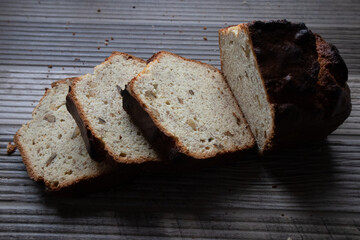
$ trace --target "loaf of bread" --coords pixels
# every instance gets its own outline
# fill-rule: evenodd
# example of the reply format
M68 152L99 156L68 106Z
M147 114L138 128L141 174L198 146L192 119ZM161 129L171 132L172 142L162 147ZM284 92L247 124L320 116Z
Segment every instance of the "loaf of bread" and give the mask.
M264 22L257 21L250 23L233 26L219 30L219 39L222 71L244 114L256 139L260 152L324 138L338 127L349 116L351 109L350 92L347 83L347 68L336 47L325 42L319 35L315 35L303 24L294 24L284 20Z
M67 97L67 107L70 113L72 114L80 129L88 151L91 157L97 160L107 159L107 160L125 164L140 163L154 161L160 161L156 153L145 139L140 131L131 121L129 115L122 109L122 99L119 91L146 66L146 62L141 59L135 57L124 53L114 52L108 59L94 69L94 75L88 74L74 81L71 86L71 89Z
M36 181L43 181L49 190L59 190L65 187L71 186L79 182L95 178L109 174L113 171L113 167L104 162L100 163L93 161L88 154L86 150L85 145L80 135L80 131L72 117L68 112L65 105L66 100L66 96L69 90L69 86L74 79L65 79L52 84L52 88L46 90L44 95L35 109L32 114L32 120L22 126L17 132L14 139L18 149L19 149L28 172L29 176Z
M122 93L124 109L131 115L134 121L142 130L149 141L167 159L174 160L188 158L200 159L211 158L223 154L248 149L254 146L255 142L246 122L237 104L220 71L214 67L197 61L189 60L168 52L163 51L156 54L149 60L146 68L130 82Z

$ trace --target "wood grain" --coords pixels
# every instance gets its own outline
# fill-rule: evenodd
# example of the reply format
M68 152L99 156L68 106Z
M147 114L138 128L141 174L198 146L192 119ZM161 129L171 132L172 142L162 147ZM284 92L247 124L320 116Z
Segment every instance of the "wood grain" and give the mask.
M18 1L2 0L0 4L0 239L294 239L360 239L360 26L360 1L287 1L183 0L117 1L113 0L65 1L38 0ZM6 153L6 146L20 126L31 118L31 113L47 87L54 81L91 72L93 67L103 61L114 50L127 52L146 59L159 50L166 50L220 67L217 29L233 24L258 19L285 19L304 22L313 30L338 47L348 66L353 108L351 115L341 127L323 141L302 146L261 158L255 154L250 154L232 164L184 174L145 173L128 182L111 189L90 193L78 193L55 195L45 192L43 186L30 180L18 151L9 157ZM107 38L110 44L103 44Z

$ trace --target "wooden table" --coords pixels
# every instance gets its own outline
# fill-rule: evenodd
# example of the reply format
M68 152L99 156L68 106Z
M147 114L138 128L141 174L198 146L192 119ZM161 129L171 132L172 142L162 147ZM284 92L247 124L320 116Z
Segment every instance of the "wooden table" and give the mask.
M360 1L353 0L305 1L249 1L154 0L120 1L111 0L101 1L57 1L33 0L25 1L3 0L0 4L0 218L0 239L216 239L360 239ZM115 50L127 52L146 59L159 50L166 50L219 67L218 29L230 25L257 19L264 20L285 18L292 21L302 22L338 47L349 68L349 84L351 89L353 108L351 115L344 124L324 141L262 158L253 153L229 165L179 175L147 173L137 177L132 181L112 189L83 195L54 196L45 192L43 186L30 180L18 151L10 156L6 156L6 143L12 141L15 131L31 117L31 112L46 88L55 80L91 72L93 67L101 62Z

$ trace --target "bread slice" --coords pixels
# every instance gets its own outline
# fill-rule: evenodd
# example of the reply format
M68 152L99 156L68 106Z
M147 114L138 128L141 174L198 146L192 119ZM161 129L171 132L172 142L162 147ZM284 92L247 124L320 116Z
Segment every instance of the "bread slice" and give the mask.
M214 67L197 61L189 60L168 52L163 51L154 55L148 62L147 66L137 77L133 79L122 93L124 102L124 109L128 112L143 131L148 140L169 159L188 158L202 159L214 157L223 154L251 148L255 143L247 124L237 104L220 71Z
M85 145L80 135L80 131L72 117L68 112L65 105L66 100L66 96L69 90L69 86L74 79L66 79L52 83L52 88L46 90L44 95L35 109L32 114L32 120L22 126L17 132L14 139L18 149L19 149L28 172L29 176L36 181L44 181L49 190L59 190L65 187L71 186L78 182L95 178L108 174L112 171L112 167L106 163L99 163L92 160L86 150Z
M321 36L316 37L304 24L294 24L284 20L264 22L257 21L238 25L219 30L219 40L222 71L239 104L240 105L254 135L260 152L264 152L289 145L293 145L323 138L333 131L349 116L351 109L350 92L347 83L347 68L336 47L321 40Z
M88 151L91 157L97 160L107 159L110 161L115 161L119 163L130 164L136 163L137 164L154 161L159 161L157 154L143 136L138 128L132 123L130 118L126 112L122 109L122 99L119 90L122 88L146 66L146 62L141 59L135 57L124 53L114 52L107 60L95 68L93 75L88 74L72 82L70 91L67 98L67 106L69 111L73 116L79 126Z

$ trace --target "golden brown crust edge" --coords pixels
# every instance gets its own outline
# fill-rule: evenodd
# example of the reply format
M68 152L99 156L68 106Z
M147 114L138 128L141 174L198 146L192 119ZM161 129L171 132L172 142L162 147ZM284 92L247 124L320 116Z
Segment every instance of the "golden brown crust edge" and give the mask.
M85 112L76 96L74 89L76 85L82 79L78 79L75 81L73 81L68 94L66 104L68 110L75 120L79 128L89 154L94 159L98 161L106 160L110 163L116 162L122 164L139 164L150 161L159 161L159 159L153 158L139 158L133 159L126 157L122 157L112 152L106 145L103 141L100 136L97 135L93 128L91 123L86 116ZM126 53L118 52L113 52L111 56L109 57L102 63L100 65L108 62L114 57L118 55L126 56L128 60L129 58L134 59L143 63L147 63L141 59Z
M148 67L152 62L159 61L164 54L169 54L175 57L179 58L188 62L192 62L198 64L208 67L217 72L220 73L226 86L229 88L222 74L218 69L211 65L198 61L185 58L167 51L160 51L152 56L148 61L148 66L136 77L132 79L126 88L126 91L138 102L142 109L150 118L154 126L167 137L169 138L168 141L173 141L173 144L169 144L173 147L172 151L184 154L192 158L199 159L205 159L215 157L219 155L228 154L239 151L252 148L255 144L255 140L253 139L252 143L242 146L241 147L237 146L231 149L224 151L213 151L206 154L200 153L195 153L189 152L185 146L179 141L179 139L164 128L159 121L151 112L146 106L146 104L133 92L135 82L139 79L143 73L147 71ZM245 123L247 124L242 112L237 104L238 110L241 114ZM252 132L248 129L248 130L252 137ZM141 130L143 128L140 126Z

